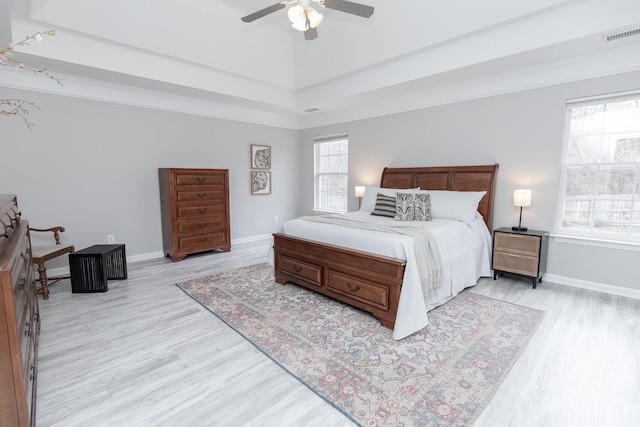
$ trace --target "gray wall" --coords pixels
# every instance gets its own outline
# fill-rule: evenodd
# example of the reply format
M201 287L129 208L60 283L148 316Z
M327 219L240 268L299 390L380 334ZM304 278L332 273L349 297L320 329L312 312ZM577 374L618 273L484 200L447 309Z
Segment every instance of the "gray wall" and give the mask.
M640 88L640 71L621 75L543 88L346 123L302 131L303 188L313 188L313 136L344 132L349 132L350 167L350 187L357 185L378 184L382 168L387 167L487 164L499 163L494 222L494 227L517 225L519 210L512 205L513 190L522 187L532 189L532 206L523 210L523 224L531 229L553 231L556 212L561 163L566 99ZM640 252L563 243L550 239L547 270L549 275L571 284L583 281L630 288L640 291L640 282L637 278L637 265L640 260ZM304 192L304 214L312 213L313 199L311 192ZM352 209L357 209L357 200L352 196L350 203Z
M127 244L127 254L144 258L162 251L160 208L157 169L163 167L229 168L230 174L231 241L271 234L280 225L274 223L274 215L282 222L300 213L299 131L203 117L23 91L2 89L2 98L21 98L36 103L41 110L31 108L31 120L35 125L30 133L18 118L1 117L2 138L0 142L0 193L17 194L20 207L32 226L46 227L63 224L66 228L65 241L73 242L78 248L106 242L106 234L115 234L116 241ZM272 195L250 195L250 147L252 143L272 145Z
M104 242L107 234L116 234L116 240L127 244L128 255L144 257L162 252L157 167L205 167L230 169L232 240L268 235L278 228L273 216L279 216L280 221L313 212L313 136L348 132L350 137L350 185L377 184L383 167L499 163L494 227L517 225L518 209L512 206L512 190L521 186L533 189L533 205L523 211L523 224L532 229L553 230L557 199L566 99L639 88L640 71L626 74L549 87L312 129L299 131L22 91L3 89L3 98L16 97L34 101L42 110L33 110L31 119L36 125L30 133L18 119L1 118L2 136L0 143L0 193L17 193L22 211L34 226L66 225L66 238L81 247ZM634 275L640 252L569 244L551 239L547 272L552 279L581 285L593 283L625 287L638 293L640 286ZM273 146L273 193L268 196L250 196L249 183L249 146L253 143ZM350 198L351 209L357 209L357 199Z

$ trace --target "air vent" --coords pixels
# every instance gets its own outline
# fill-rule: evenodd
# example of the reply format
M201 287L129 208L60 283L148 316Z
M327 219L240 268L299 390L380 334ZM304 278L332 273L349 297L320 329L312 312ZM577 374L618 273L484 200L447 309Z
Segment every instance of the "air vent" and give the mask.
M305 109L302 111L309 113L319 111L319 108L313 107Z
M634 28L636 29L627 30L619 32L606 35L603 36L603 41L608 42L609 42L623 38L634 36L640 34L640 28Z

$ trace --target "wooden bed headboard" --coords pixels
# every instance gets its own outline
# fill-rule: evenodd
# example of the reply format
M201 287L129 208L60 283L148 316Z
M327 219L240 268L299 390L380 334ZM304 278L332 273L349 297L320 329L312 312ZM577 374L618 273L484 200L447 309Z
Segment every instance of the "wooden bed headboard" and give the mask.
M492 230L494 195L496 177L499 165L466 166L436 167L385 168L382 173L380 187L389 188L419 188L423 190L475 191L487 191L479 203L478 210L483 217L488 229Z

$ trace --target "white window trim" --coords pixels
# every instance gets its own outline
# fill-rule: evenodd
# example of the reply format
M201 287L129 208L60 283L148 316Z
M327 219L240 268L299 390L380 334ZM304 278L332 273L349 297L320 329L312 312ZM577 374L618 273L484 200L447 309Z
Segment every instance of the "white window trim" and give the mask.
M640 243L617 240L600 239L592 237L583 237L574 235L570 235L558 233L552 233L551 238L555 241L561 243L578 245L621 250L629 251L640 252Z
M325 213L344 213L348 211L348 197L347 200L347 209L343 210L330 209L324 208L318 208L318 195L317 166L317 161L316 144L322 142L328 142L340 140L348 140L348 133L344 132L335 134L314 137L314 194L313 192L314 200L314 204L312 212L320 214ZM347 172L347 179L348 177L348 170Z
M611 233L602 233L601 235L595 236L593 232L587 232L562 228L564 196L563 192L566 190L566 175L567 170L565 164L568 146L569 129L570 125L569 115L570 109L582 105L591 105L598 101L621 99L640 96L640 91L635 90L573 99L566 100L565 120L562 151L561 156L561 169L558 192L555 223L551 237L556 241L562 243L583 245L634 251L640 251L640 242L637 236L630 236Z

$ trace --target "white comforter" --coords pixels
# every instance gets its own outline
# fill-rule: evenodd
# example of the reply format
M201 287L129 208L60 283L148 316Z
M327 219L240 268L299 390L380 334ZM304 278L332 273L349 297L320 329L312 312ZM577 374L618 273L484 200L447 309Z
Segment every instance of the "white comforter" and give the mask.
M397 340L405 337L424 328L428 323L428 311L448 301L465 288L475 285L479 277L491 275L490 261L491 235L480 216L470 224L458 221L437 219L429 222L417 221L402 222L403 226L427 227L434 237L439 250L442 264L442 283L440 287L423 292L412 237L405 235L313 222L300 219L288 220L279 231L285 234L374 253L406 260L406 265L398 311L392 337ZM372 216L367 212L360 211L343 214L347 217L364 221L383 224L399 224L391 218ZM271 249L269 257L273 263L273 253Z

